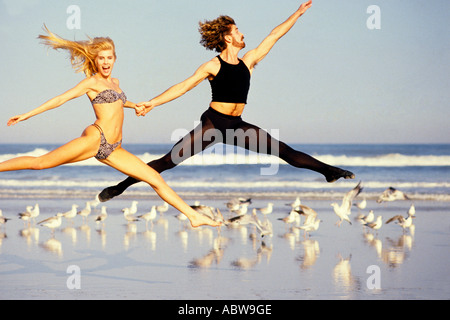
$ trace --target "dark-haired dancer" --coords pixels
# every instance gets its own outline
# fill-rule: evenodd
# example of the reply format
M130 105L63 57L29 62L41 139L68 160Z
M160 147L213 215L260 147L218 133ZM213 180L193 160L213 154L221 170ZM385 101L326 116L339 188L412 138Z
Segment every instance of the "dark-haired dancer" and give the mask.
M219 55L201 66L193 75L184 81L170 88L150 101L139 104L137 113L143 116L155 107L164 104L181 96L195 87L205 79L209 79L212 90L212 101L209 108L201 117L201 124L178 142L169 153L161 158L147 163L159 173L172 168L186 159L219 142L239 146L249 150L278 156L292 166L312 170L323 174L328 182L334 182L340 178L353 179L355 175L348 171L333 167L319 161L304 153L295 150L284 143L273 138L266 132L258 127L243 121L241 117L247 101L247 96L250 86L250 79L255 66L266 56L278 40L288 32L311 5L312 0L302 4L299 9L284 22L273 30L256 49L250 51L244 55L242 59L237 58L239 53L245 46L244 36L238 29L234 20L227 16L222 16L214 20L200 23L201 44L208 49L218 51ZM122 193L125 189L139 181L130 177L116 185L105 189L99 194L100 201L106 201ZM231 129L234 133L231 138L226 139Z

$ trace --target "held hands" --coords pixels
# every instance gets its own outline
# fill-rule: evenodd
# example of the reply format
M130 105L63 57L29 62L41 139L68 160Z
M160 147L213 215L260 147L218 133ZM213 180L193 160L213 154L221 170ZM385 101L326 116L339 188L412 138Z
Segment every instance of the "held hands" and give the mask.
M139 118L139 116L144 116L154 108L154 107L148 100L147 102L143 102L136 104L135 109L136 114Z

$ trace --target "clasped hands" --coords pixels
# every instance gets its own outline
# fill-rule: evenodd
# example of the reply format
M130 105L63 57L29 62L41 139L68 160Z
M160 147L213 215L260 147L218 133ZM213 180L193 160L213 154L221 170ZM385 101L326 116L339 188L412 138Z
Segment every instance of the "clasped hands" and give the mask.
M135 105L134 107L136 114L136 116L144 116L153 109L153 108L152 104L148 101L146 102L142 102Z

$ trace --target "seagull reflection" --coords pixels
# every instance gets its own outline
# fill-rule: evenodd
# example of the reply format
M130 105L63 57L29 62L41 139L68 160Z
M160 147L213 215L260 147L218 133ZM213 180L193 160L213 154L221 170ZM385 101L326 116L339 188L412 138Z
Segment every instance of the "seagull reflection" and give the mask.
M188 232L185 230L181 230L177 232L176 231L176 235L180 238L183 250L186 252L188 245Z
M379 259L385 263L391 268L395 268L404 263L404 262L408 257L408 252L412 250L413 244L413 237L405 234L399 237L396 241L388 237L386 239L384 243L380 240L375 238L374 235L368 233L364 235L365 243L374 248Z
M358 286L358 282L352 274L350 261L351 259L351 255L345 260L339 253L339 261L336 265L333 270L333 277L335 285L343 289L347 292L355 292L354 288Z
M91 241L91 228L90 226L86 224L82 224L78 229L85 237L87 243L90 243Z
M69 226L71 227L66 227L61 230L61 234L62 233L69 236L71 238L72 244L76 244L77 242L77 230L73 227Z
M404 263L409 256L408 252L412 249L413 243L413 238L409 235L402 235L396 241L390 238L386 238L386 242L388 249L384 250L383 251L381 259L390 267L395 268Z
M238 268L247 270L252 268L259 264L260 260L260 256L257 255L255 258L247 258L245 257L239 258L230 263L232 264L231 265Z
M101 242L102 248L105 249L106 245L106 237L107 233L104 228L101 228L96 230L98 235L99 235Z
M169 234L168 229L169 231L169 220L163 216L160 216L158 220L156 220L155 224L158 228L162 228L164 232L164 240L168 240Z
M203 268L207 268L211 267L215 263L217 266L221 261L224 254L224 250L229 241L229 238L220 237L216 237L213 242L213 248L205 255L199 258L196 258L191 261L190 265L193 267Z
M314 266L320 253L319 241L315 240L308 239L300 243L303 245L304 253L303 255L298 257L296 260L300 262L302 262L300 266L302 270L308 269L313 266Z
M126 226L126 232L125 232L123 240L124 247L127 251L129 249L130 243L132 240L136 238L137 232L137 225L134 223L128 223Z
M262 257L266 257L266 262L269 263L273 252L273 245L268 246L265 241L262 241L261 244L260 248L257 250L257 254L261 255Z
M272 247L268 247L265 243L264 241L261 242L261 246L256 252L256 256L252 258L244 257L239 258L231 262L231 265L238 268L246 270L253 268L257 265L261 263L263 257L266 256L268 263L270 260L270 258L272 254Z
M40 247L49 252L55 254L59 257L62 257L63 252L62 249L62 245L60 241L52 237L40 245Z
M201 268L209 268L214 263L219 264L223 256L224 249L220 249L214 250L214 249L209 251L206 255L200 258L195 258L195 259L191 261L191 266Z
M19 231L19 236L23 238L25 238L26 241L28 246L30 246L34 243L36 246L39 242L39 237L40 231L38 228L34 227L29 227Z
M3 240L7 238L7 236L5 232L0 232L0 247L2 246Z
M403 264L406 258L406 254L404 251L392 248L390 248L390 249L382 251L382 255L381 257L382 261L386 263L389 267L394 268L398 267L399 265Z
M154 251L156 250L156 247L157 233L152 230L149 230L147 229L140 234L149 242L151 246L151 250Z
M295 250L296 249L296 245L300 238L300 230L296 228L292 228L289 232L283 233L285 234L280 235L280 239L281 238L285 239L288 243L289 247L291 250Z
M378 258L380 258L382 257L382 253L383 247L382 241L377 238L375 238L375 235L371 233L364 233L363 236L366 244L370 245L369 246L374 248L377 254Z

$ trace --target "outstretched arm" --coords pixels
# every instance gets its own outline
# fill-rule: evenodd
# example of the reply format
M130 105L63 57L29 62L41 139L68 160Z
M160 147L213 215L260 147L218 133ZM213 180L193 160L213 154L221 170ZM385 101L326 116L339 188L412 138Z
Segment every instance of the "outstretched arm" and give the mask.
M250 51L244 55L243 60L252 70L256 64L258 64L268 54L277 41L283 37L295 24L300 17L310 8L312 4L312 0L309 0L301 5L297 11L293 14L284 22L280 25L275 28L262 42L256 49Z
M171 87L167 90L161 94L149 101L145 102L139 103L136 109L137 116L143 116L154 108L161 105L176 99L180 97L186 93L194 88L213 73L213 71L215 64L213 61L209 61L198 68L194 74L190 77L183 81ZM137 109L140 108L140 111Z
M17 124L18 122L26 120L34 116L44 112L58 107L62 105L66 102L70 100L81 96L89 91L91 82L89 78L81 81L78 85L62 94L56 97L51 99L40 106L24 114L15 116L9 119L7 125L10 126Z

